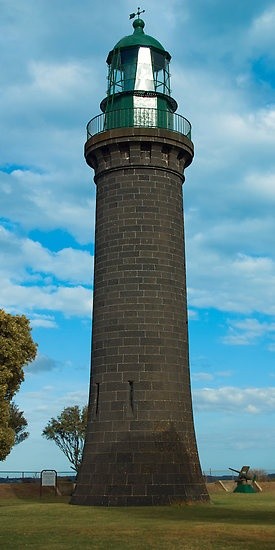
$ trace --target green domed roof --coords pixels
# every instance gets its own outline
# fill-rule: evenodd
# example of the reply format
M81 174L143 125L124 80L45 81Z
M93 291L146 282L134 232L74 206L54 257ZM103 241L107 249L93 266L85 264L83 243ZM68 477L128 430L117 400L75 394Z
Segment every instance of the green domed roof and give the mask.
M143 46L152 47L159 50L165 51L161 43L152 37L144 33L144 28L145 24L142 19L138 18L133 23L134 31L132 35L127 36L123 38L115 45L114 50L134 46Z

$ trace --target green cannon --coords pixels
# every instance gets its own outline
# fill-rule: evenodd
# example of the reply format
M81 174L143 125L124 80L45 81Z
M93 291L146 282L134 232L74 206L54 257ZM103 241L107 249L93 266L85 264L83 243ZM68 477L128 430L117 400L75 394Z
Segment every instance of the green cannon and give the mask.
M240 469L242 470L238 470L231 468L228 469L239 474L235 481L237 485L233 492L236 493L255 493L257 492L253 485L255 481L255 477L248 473L250 468L250 466L244 466Z

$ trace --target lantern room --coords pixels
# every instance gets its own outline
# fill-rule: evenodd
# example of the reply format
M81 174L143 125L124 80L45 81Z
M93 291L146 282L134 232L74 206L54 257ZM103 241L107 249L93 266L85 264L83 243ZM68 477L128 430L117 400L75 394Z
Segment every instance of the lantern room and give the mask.
M158 41L144 32L145 22L138 17L133 23L134 31L132 35L122 38L110 52L107 58L107 63L109 67L107 96L101 103L101 110L108 115L106 119L107 123L115 116L119 119L127 119L131 125L165 126L169 127L167 113L174 113L177 108L177 102L171 97L169 64L171 56Z
M118 128L135 127L162 128L181 133L191 140L191 124L187 119L177 113L177 103L171 95L170 78L170 63L171 57L159 41L144 32L145 23L140 17L141 12L139 8L137 14L131 14L130 18L138 16L133 22L133 33L121 39L109 53L107 58L108 72L108 84L106 97L102 100L100 105L102 113L89 121L87 125L87 138L104 131Z

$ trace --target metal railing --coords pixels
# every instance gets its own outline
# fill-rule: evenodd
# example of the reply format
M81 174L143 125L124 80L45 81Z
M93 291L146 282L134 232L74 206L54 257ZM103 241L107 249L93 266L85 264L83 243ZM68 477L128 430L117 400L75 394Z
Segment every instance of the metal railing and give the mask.
M0 470L0 484L5 483L27 482L34 481L40 481L41 470L33 470L29 471L25 470L19 470L15 471L9 470ZM69 479L74 480L76 475L75 472L69 471L58 471L57 474L59 478L65 478Z
M95 135L110 129L121 128L145 127L148 128L160 128L167 129L171 131L179 133L191 139L191 125L189 121L181 115L167 111L140 107L138 108L132 108L110 111L99 115L91 119L87 125L87 139L88 139Z

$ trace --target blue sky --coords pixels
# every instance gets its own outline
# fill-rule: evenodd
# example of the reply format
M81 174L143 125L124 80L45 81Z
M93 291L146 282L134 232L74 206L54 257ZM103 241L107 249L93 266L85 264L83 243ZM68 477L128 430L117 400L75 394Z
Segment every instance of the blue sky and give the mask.
M149 0L140 0L140 6L145 9L146 32L159 40L171 54L172 94L179 104L178 112L192 122L196 159L187 171L184 193L192 390L198 446L203 469L225 469L246 464L275 471L275 249L274 245L275 225L275 6L273 0ZM2 64L0 78L0 190L1 197L0 210L0 306L11 313L24 313L31 319L34 340L39 344L38 358L26 368L25 381L16 397L29 422L30 439L15 448L1 466L2 470L39 470L45 468L68 470L70 465L55 445L43 439L41 433L48 420L67 406L86 403L88 395L91 317L95 191L91 170L85 165L83 154L86 122L100 112L99 105L106 92L107 54L120 38L133 32L127 16L138 7L132 0L104 0L100 2L64 0L1 0L0 32Z

